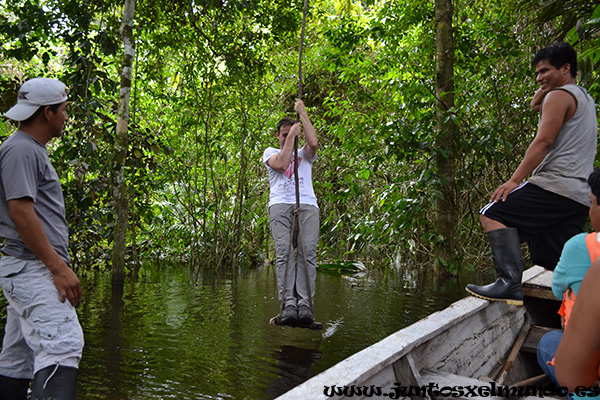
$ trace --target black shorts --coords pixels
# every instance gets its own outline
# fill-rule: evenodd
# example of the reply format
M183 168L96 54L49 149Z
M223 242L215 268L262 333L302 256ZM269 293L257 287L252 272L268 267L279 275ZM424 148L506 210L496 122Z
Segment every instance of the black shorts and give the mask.
M526 182L507 196L506 201L501 200L496 203L490 203L481 210L481 214L506 226L517 229L521 242L527 242L529 247L532 262L553 270L559 259L564 243L573 236L584 231L583 227L588 217L589 207L560 195L550 192L530 183Z

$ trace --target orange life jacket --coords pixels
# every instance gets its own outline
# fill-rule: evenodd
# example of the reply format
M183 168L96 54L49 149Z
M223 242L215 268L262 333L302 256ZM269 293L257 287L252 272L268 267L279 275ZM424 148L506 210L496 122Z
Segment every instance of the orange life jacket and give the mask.
M570 287L563 295L563 301L558 312L564 318L563 323L563 328L565 330L576 298L576 296ZM592 232L585 237L586 246L590 256L591 262L592 264L600 255L600 232ZM554 366L554 357L548 364ZM600 367L599 365L598 375L600 378Z
M564 319L563 323L563 327L566 328L570 314L572 310L576 297L572 290L570 288L563 294L563 301L560 308L558 312ZM589 253L592 264L600 255L600 232L593 232L586 235L585 240L587 249Z

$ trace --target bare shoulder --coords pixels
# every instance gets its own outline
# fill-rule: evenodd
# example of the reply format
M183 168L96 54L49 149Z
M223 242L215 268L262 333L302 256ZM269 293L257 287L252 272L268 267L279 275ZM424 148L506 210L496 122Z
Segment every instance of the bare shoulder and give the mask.
M577 103L575 98L571 93L566 90L560 89L556 89L549 92L546 96L542 105L542 118L546 117L550 117L553 119L560 119L563 123L572 118L577 108Z
M558 108L576 108L577 104L576 98L568 91L564 89L556 89L549 92L546 96L544 100L543 107L549 106L553 108L557 107Z
M547 93L543 103L553 103L557 102L564 103L571 103L576 104L576 100L574 96L566 89L557 88Z

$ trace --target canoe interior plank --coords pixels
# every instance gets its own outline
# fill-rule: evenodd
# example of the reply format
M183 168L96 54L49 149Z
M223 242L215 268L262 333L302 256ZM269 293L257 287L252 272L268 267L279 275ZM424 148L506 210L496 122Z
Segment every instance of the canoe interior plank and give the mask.
M452 326L425 345L416 348L411 352L420 369L429 368L427 369L446 371L459 371L466 376L485 375L489 376L502 365L524 323L526 314L524 308L510 306L500 302L493 302L483 311L464 321L464 323Z
M544 373L543 374L532 377L522 381L516 382L512 385L518 387L537 386L541 386L545 385L552 384L552 381L550 377Z
M532 267L536 270L526 278L523 279L523 292L525 296L554 300L559 300L554 295L552 291L552 283L553 271L546 270L541 267Z
M393 367L397 381L400 385L404 386L408 386L423 387L425 384L415 364L414 359L411 354L407 354L407 355L396 362ZM419 396L419 399L431 400L430 399L429 395L425 393L423 396Z
M542 336L551 331L556 329L540 326L533 326L526 339L524 345L523 343L522 351L533 353L537 353L538 344Z
M534 297L539 298L553 300L558 300L554 294L551 289L547 288L539 287L530 287L523 285L523 292L524 296Z
M553 273L553 271L548 270L544 270L527 280L524 284L527 285L532 285L551 288Z
M533 266L523 271L522 279L522 283L525 284L530 281L534 279L539 275L545 273L546 271L543 267L539 266Z
M422 373L422 377L427 386L430 384L436 385L440 388L446 387L455 388L460 387L483 388L490 388L490 383L480 380L472 378L439 371L424 370ZM495 400L506 400L506 397L494 396L490 396L489 392L481 394L484 396L474 396L467 391L464 391L464 396L454 396L456 395L448 396L453 399L474 400L482 399ZM460 394L458 391L454 394Z
M404 357L403 357L394 363L393 367L395 375L397 381L403 385L414 385L419 386L423 385L423 382L416 366L413 358L411 354L408 354Z
M390 393L398 381L394 369L391 367L383 370L379 373L370 377L356 386L359 386L369 388L373 387L380 388L383 393ZM330 399L332 398L342 400L357 400L371 398L382 398L376 396L372 397L355 395L351 397L344 396L340 397L327 397ZM309 399L317 398L321 400L320 391L316 397L314 393L309 397L295 397L295 399L311 398ZM387 398L389 398L388 394Z

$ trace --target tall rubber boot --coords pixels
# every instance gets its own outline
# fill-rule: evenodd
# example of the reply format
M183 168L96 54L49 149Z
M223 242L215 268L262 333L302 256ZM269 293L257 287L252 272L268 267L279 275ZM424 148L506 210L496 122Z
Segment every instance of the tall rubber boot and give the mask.
M30 381L29 379L24 379L12 378L0 375L0 400L26 400Z
M491 247L493 259L498 278L494 283L483 286L479 286L471 284L467 285L466 290L474 296L488 300L503 301L510 305L515 305L519 306L523 305L523 294L521 280L524 266L518 233L515 228L504 228L487 232L488 239Z
M44 368L36 373L32 385L32 391L31 400L76 400L76 386L78 369L73 367L62 367L57 365Z

